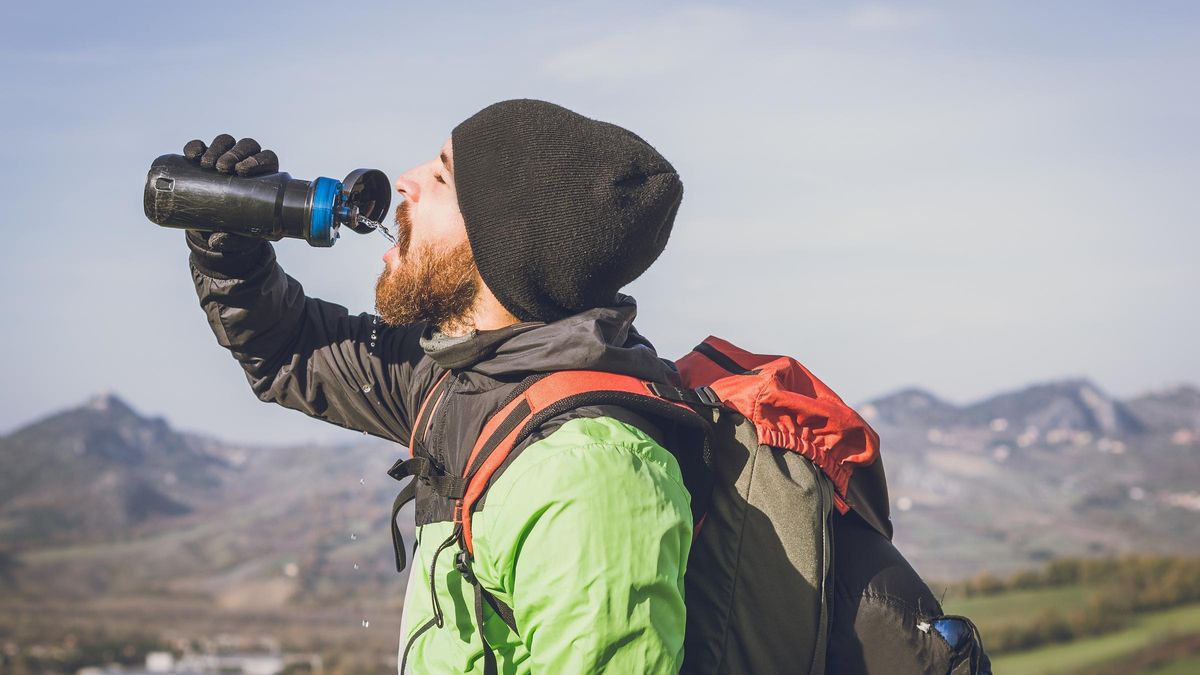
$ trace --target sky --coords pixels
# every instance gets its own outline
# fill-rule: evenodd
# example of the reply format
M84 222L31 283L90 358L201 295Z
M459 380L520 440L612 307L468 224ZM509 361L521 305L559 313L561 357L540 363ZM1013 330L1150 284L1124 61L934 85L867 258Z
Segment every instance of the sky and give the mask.
M793 355L852 404L915 385L957 404L1038 382L1085 376L1112 395L1125 397L1176 383L1200 383L1199 227L1200 12L1193 3L1052 2L757 3L609 2L314 3L294 1L249 3L5 3L0 24L0 181L8 185L6 243L0 250L0 312L6 328L0 353L0 434L107 390L181 428L246 442L347 441L351 433L257 401L237 365L211 335L191 284L182 232L156 227L141 212L144 176L153 158L223 132L259 139L295 178L341 177L356 167L380 168L391 177L434 157L455 124L494 101L538 97L633 130L661 151L680 172L686 191L666 253L626 290L639 300L638 327L666 358L677 358L710 333L753 351ZM348 234L329 250L288 239L275 246L282 266L312 295L370 312L385 240Z

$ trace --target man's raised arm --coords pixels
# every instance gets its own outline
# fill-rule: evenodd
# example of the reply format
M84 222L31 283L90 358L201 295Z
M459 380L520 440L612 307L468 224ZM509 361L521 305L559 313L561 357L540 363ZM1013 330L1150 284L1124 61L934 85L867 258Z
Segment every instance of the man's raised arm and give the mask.
M418 342L423 324L388 328L366 313L351 317L342 305L306 297L300 283L283 272L268 241L189 231L186 238L192 251L191 268L200 303L220 344L231 351L243 368L257 397L332 423L407 444L410 431L409 403L415 387L423 386L413 376L423 352ZM372 331L378 335L372 347Z
M264 240L219 232L187 231L191 270L201 305L220 344L230 350L243 367L254 392L262 401L273 402L329 422L407 444L410 428L409 403L426 383L414 373L423 353L418 342L424 324L388 328L369 315L350 316L345 307L305 296L301 283L285 274L277 263L272 245ZM278 157L250 138L234 143L233 137L222 133L209 146L198 140L187 143L183 155L206 169L245 176L278 171Z

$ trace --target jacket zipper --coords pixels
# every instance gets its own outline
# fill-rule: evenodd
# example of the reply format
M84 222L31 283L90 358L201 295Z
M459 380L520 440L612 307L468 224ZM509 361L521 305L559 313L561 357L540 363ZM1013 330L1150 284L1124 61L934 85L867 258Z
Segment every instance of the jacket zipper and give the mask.
M449 398L458 382L458 377L455 373L446 387L435 401L429 414L429 422L420 441L427 450L428 456L445 472L447 459L442 452L435 452L436 448L432 443L445 434L433 435L434 426L445 421L446 408L442 404Z

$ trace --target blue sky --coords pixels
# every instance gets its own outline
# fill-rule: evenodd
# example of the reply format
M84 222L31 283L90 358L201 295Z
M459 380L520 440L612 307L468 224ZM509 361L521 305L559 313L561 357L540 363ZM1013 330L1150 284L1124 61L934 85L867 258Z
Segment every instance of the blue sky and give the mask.
M642 305L638 327L672 358L712 332L756 351L793 354L852 403L917 384L959 403L1038 381L1084 375L1120 397L1175 382L1200 383L1198 231L1200 22L1191 3L771 3L727 5L672 2L435 3L36 3L5 7L0 52L1 181L8 186L6 244L0 251L5 348L0 351L0 433L110 388L148 414L162 414L178 426L249 441L346 440L345 432L257 402L232 359L214 343L191 287L181 233L155 227L142 216L140 190L151 159L222 131L255 137L277 152L294 177L341 176L359 166L381 168L392 177L433 155L456 123L494 100L541 97L633 130L661 150L678 168L687 189L669 246L657 265L628 289ZM281 263L312 294L368 312L385 244L382 238L348 236L326 251L288 240L277 247Z

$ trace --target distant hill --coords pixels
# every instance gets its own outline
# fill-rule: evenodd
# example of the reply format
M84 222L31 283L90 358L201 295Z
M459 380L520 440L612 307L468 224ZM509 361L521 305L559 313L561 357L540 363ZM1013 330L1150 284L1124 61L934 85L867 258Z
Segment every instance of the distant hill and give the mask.
M100 593L140 592L205 594L228 606L257 603L272 604L376 592L383 587L402 589L402 579L395 573L387 524L391 501L399 486L384 473L403 448L370 437L352 446L245 446L173 430L163 419L143 417L115 394L96 396L78 407L56 413L0 438L0 557L0 585L28 595L88 596Z
M869 402L866 406L861 407L860 412L869 418L873 424L883 423L895 426L929 426L953 424L961 415L961 409L938 398L933 394L917 388L908 388Z
M108 538L154 518L185 515L194 509L190 504L209 496L218 488L227 465L218 458L200 451L160 419L142 418L115 395L104 393L86 402L83 406L47 417L0 439L0 462L6 469L0 476L0 527L7 542L45 542Z
M1035 385L1016 391L1003 393L964 407L958 407L920 389L908 389L868 402L866 406L875 421L892 426L988 427L995 420L1004 425L1090 432L1096 434L1130 434L1146 430L1146 425L1135 415L1127 404L1108 397L1097 386L1084 378Z
M1195 431L1200 429L1200 389L1187 385L1177 385L1159 390L1142 394L1130 400L1127 404L1137 417L1150 427L1164 431Z
M990 425L992 421L999 419L1007 420L1009 424L1025 428L1034 427L1045 430L1058 430L1062 432L1085 432L1097 435L1123 435L1146 431L1146 425L1131 412L1127 405L1110 397L1087 379L1074 379L1031 386L1021 390L997 395L963 409L963 423L978 426Z
M84 596L107 593L200 594L225 607L349 601L381 593L399 598L403 582L393 568L387 521L397 484L383 473L403 450L398 445L367 437L348 445L245 446L173 429L163 419L144 417L111 392L43 418L0 439L0 588L26 595ZM1078 379L1039 384L960 407L920 389L907 389L856 406L880 434L899 546L928 578L954 579L986 570L1002 573L1060 555L1138 551L1200 551L1200 390L1185 385L1124 400L1113 399L1091 381ZM411 516L401 516L412 544Z
M1005 392L965 406L955 406L921 390L907 389L866 402L857 408L880 434L899 544L924 575L946 579L971 574L982 569L1003 572L1056 556L1137 551L1200 551L1200 389L1181 386L1124 401L1113 398L1087 379L1070 379Z

